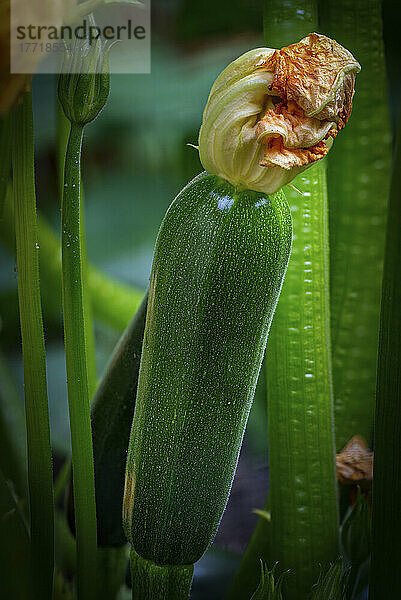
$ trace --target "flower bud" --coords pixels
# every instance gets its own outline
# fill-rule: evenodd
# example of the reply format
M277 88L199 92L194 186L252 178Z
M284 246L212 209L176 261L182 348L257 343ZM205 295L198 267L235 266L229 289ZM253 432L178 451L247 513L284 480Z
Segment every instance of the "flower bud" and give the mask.
M58 95L66 117L73 123L84 125L94 120L104 106L108 97L110 84L109 67L109 53L111 46L102 41L100 37L93 39L87 37L83 39L75 39L71 52L67 52L62 72L59 77L58 88ZM91 15L88 19L90 28L95 26L94 20Z
M274 193L313 163L326 155L338 131L344 127L350 115L354 90L355 75L361 68L350 52L335 41L320 34L312 33L301 41L280 50L261 48L249 51L230 64L219 76L212 87L204 113L199 136L199 147L200 159L206 170L228 180L232 184L267 193Z

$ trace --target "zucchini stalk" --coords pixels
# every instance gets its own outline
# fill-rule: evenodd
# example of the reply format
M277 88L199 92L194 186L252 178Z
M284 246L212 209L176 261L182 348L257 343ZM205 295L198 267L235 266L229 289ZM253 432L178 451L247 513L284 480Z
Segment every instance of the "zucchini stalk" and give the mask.
M389 190L391 151L386 72L382 34L381 0L325 0L319 4L320 24L324 32L338 40L356 54L363 67L357 82L357 91L347 134L339 137L329 157L327 174L329 205L331 317L334 400L337 451L341 450L354 435L362 435L369 443L372 437L375 395L381 287L385 240L385 228Z
M77 573L78 599L92 598L93 581L96 576L96 518L93 465L93 457L89 408L90 404L87 357L86 352L85 320L83 286L83 270L80 223L80 164L83 127L77 124L72 124L66 153L65 174L65 185L62 203L62 257L63 311L69 414L70 415L75 511L77 535L77 554L78 568Z
M333 407L330 353L329 293L328 282L328 243L327 200L324 164L318 163L296 182L304 193L293 200L294 242L290 263L272 328L266 355L266 368L268 399L268 425L271 521L268 558L271 565L278 561L280 570L291 570L282 583L286 600L299 600L307 598L313 584L318 578L320 568L328 566L339 555L339 541L335 463Z
M88 376L89 398L92 399L97 386L95 344L92 302L88 286L88 273L89 269L87 255L85 227L85 216L84 193L82 179L79 186L80 196L80 226L83 280L84 309L85 331L86 341L85 342L88 370ZM63 196L64 172L65 161L70 129L70 121L66 118L59 101L57 104L57 163L59 187L59 196L61 201Z
M149 560L143 558L137 554L133 548L131 548L130 560L131 562L132 599L167 600L187 600L189 590L191 585L194 569L193 565L158 565Z
M62 218L62 295L69 412L70 416L74 490L75 516L77 535L77 600L85 600L95 597L95 588L97 553L97 534L93 454L90 415L90 388L86 326L87 313L85 282L86 271L83 240L81 210L81 152L84 126L94 120L106 103L109 92L108 54L99 40L92 44L87 40L76 40L71 55L66 55L65 71L59 76L58 89L59 99L65 114L71 124L65 158L64 184L61 210Z
M154 577L153 564L158 565L160 577L175 580L183 589L165 596L166 600L188 597L190 580L181 573L201 557L214 537L228 498L263 356L269 328L288 262L292 233L290 212L282 192L270 195L238 189L216 176L203 173L182 190L168 210L158 236L153 263L136 403L128 453L123 511L123 521L126 534L140 560L132 560L132 579L142 592L142 600L150 599L155 586L146 580Z

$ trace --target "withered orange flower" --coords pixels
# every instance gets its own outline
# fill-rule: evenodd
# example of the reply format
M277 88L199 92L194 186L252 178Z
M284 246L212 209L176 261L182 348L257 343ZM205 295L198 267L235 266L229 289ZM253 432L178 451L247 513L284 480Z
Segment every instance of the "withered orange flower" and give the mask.
M292 180L296 175L327 154L338 132L344 127L350 116L356 74L361 68L350 52L335 41L323 35L312 33L298 42L282 49L257 48L246 53L234 61L221 73L212 87L204 113L199 136L199 151L202 164L206 170L220 176L236 185L267 193L273 193Z
M370 485L373 478L373 453L369 448L364 438L357 435L350 440L341 452L336 455L337 478L342 484L349 485L354 485L358 484L364 486Z
M329 147L322 141L336 136L339 130L345 127L351 113L356 73L361 69L351 53L335 41L323 35L312 33L299 42L275 51L266 61L262 61L258 66L274 73L270 89L283 100L272 109L267 111L258 124L256 131L259 141L266 146L263 159L260 164L264 166L278 165L287 168L300 167L320 159L327 154ZM280 151L275 138L280 126L282 129Z

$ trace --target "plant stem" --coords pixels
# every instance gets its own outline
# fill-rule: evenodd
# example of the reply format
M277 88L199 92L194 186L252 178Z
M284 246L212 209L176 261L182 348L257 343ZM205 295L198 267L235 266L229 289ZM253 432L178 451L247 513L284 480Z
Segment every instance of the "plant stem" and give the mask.
M28 464L31 546L31 561L34 577L33 583L36 596L39 600L51 599L52 593L54 558L54 525L52 465L46 374L45 344L44 338L39 279L39 250L36 213L36 202L34 176L34 159L32 102L31 93L24 93L23 102L14 110L13 123L12 156L15 211L15 224L19 304L23 357Z
M401 553L400 539L401 533L401 513L400 508L401 486L401 286L400 272L401 256L401 182L400 178L401 154L401 127L400 125L394 164L388 217L382 300L381 325L378 360L378 373L376 407L372 531L372 556L369 600L384 600L401 597L401 573L400 569Z
M64 177L64 190L62 202L62 280L63 306L68 395L71 433L76 530L77 546L77 583L79 600L86 600L94 596L96 572L97 538L93 455L89 403L89 394L88 371L85 326L83 256L82 258L80 209L81 153L83 126L72 123L67 147Z
M84 195L81 176L80 189L80 227L81 243L83 288L86 344L88 372L89 396L91 401L97 387L95 342L94 327L92 311L92 299L89 292L88 279L89 270L86 245ZM62 198L63 191L65 158L70 128L70 123L66 117L59 102L57 102L57 164L60 198Z
M323 0L319 6L320 24L324 33L332 37L351 51L362 66L357 82L351 117L345 135L339 135L328 157L328 186L329 200L331 319L335 418L337 451L341 450L354 434L359 434L371 441L373 428L381 288L385 241L385 226L389 189L391 153L386 74L382 33L381 1L377 0Z
M320 569L336 559L339 552L338 525L334 443L334 432L330 352L328 265L328 225L325 165L319 162L298 179L297 185L304 191L293 206L294 238L292 255L271 331L266 355L270 462L271 540L269 547L270 565L278 561L280 570L292 569L284 582L287 600L307 598L313 583L317 580Z
M139 556L131 546L131 553L130 557L131 565L132 595L132 600L188 600L193 574L193 565L158 565Z

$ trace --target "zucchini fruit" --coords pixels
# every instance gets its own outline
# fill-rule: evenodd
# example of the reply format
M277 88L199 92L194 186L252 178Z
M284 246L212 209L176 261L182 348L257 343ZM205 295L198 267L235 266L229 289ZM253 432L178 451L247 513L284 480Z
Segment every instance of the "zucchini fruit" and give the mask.
M113 547L127 544L122 525L122 506L124 487L125 464L134 408L133 400L136 394L147 303L147 293L133 318L118 342L95 394L91 409L92 438L94 459L98 547ZM75 527L73 495L71 478L67 509L70 528L74 532Z
M135 553L133 564L133 596L143 568L137 568L138 556L156 565L190 565L200 558L214 537L228 498L266 344L269 329L289 259L292 235L290 211L282 191L271 195L237 188L216 176L203 173L182 190L168 210L158 236L153 263L136 403L128 453L123 511L124 528Z

